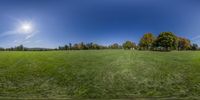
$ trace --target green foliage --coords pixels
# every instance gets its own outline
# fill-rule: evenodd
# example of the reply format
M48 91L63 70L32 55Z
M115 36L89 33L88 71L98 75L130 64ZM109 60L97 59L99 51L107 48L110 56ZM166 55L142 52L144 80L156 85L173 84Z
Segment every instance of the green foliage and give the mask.
M166 51L176 49L177 45L177 39L175 35L171 32L161 32L155 41L154 45L157 47L159 47L163 50L168 50Z
M124 49L131 49L136 48L136 44L130 41L125 41L127 42L123 43L123 45L122 45Z
M93 42L89 43L86 44L82 42L80 43L76 43L73 45L71 50L93 50L104 49L105 47L95 43L91 43Z
M107 48L114 49L121 49L122 47L117 43L115 43L111 45Z
M191 49L191 45L190 40L185 38L179 37L178 38L178 50L187 50Z
M153 44L153 43L155 39L154 35L151 33L148 33L144 34L139 43L140 49L145 50L150 50L152 48Z
M192 48L191 46L192 50L198 50L198 45L196 44L192 44Z
M198 50L198 45L196 44L191 44L190 40L186 38L178 37L171 32L161 32L155 39L154 35L152 33L148 33L144 34L142 38L140 39L138 47L134 42L128 41L127 41L121 45L122 44L115 43L108 46L102 45L96 43L90 42L92 43L84 43L84 42L72 44L72 43L67 44L69 45L59 46L59 47L54 49L50 48L27 48L22 45L16 47L6 48L0 48L0 51L43 51L62 50L91 50L110 49L129 49L148 50L161 51L180 50Z
M67 45L63 46L64 47L60 46L57 48L60 50L69 50L69 46Z

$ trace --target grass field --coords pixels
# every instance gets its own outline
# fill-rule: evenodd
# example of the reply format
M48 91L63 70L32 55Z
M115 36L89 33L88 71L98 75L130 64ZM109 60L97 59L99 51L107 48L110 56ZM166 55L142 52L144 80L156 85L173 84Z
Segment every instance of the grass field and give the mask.
M0 52L0 98L14 97L15 98L132 98L171 97L182 98L189 97L196 98L200 97L200 52L196 51L184 51L180 52L176 51L170 52L160 52L140 51L118 50L91 50L86 51L57 51L35 52Z

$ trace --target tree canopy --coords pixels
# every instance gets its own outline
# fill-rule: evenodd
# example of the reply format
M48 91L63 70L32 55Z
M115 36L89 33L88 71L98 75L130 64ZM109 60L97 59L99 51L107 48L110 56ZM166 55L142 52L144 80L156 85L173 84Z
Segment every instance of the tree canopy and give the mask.
M170 32L161 32L157 37L152 34L153 33L148 33L144 34L137 45L134 42L130 41L126 41L122 44L114 43L110 45L102 45L95 43L92 42L88 43L81 42L72 44L73 43L65 44L64 46L60 46L57 48L52 49L50 48L29 48L25 47L22 45L17 46L8 48L1 48L0 46L0 51L37 51L62 50L90 50L109 49L129 49L148 50L157 50L161 51L180 50L199 50L198 45L191 42L189 39L177 36L174 33Z
M177 45L177 39L175 35L173 34L175 33L169 32L161 32L156 39L154 44L156 44L154 46L161 48L163 50L167 50L168 51L169 50L176 49Z
M179 37L177 38L178 42L178 50L187 50L191 49L191 44L190 40L185 38Z
M136 44L130 41L125 41L127 42L123 43L123 45L122 45L124 49L129 49L136 48Z
M155 39L154 35L151 33L148 33L144 34L142 38L141 38L139 43L140 49L142 49L143 51L143 49L147 50L151 50L150 49L152 46Z

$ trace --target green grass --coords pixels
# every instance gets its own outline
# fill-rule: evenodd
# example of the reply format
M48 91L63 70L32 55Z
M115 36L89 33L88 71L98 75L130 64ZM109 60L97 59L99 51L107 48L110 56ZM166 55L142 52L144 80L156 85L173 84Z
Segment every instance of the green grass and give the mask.
M0 98L14 97L15 98L138 98L161 97L174 97L178 98L193 97L197 98L200 97L200 52L196 51L187 51L179 52L175 51L171 52L160 52L140 51L118 50L89 50L87 51L58 51L36 52L0 52Z

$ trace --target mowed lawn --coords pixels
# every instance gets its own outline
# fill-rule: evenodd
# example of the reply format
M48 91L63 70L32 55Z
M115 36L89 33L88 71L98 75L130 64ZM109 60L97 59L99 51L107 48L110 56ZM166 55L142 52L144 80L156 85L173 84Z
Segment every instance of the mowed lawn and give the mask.
M187 97L196 98L200 97L200 51L184 51L162 52L142 51L120 50L90 50L82 51L41 51L29 52L31 51L23 52L0 52L0 98L14 97L15 98L148 98L161 97L183 98Z

